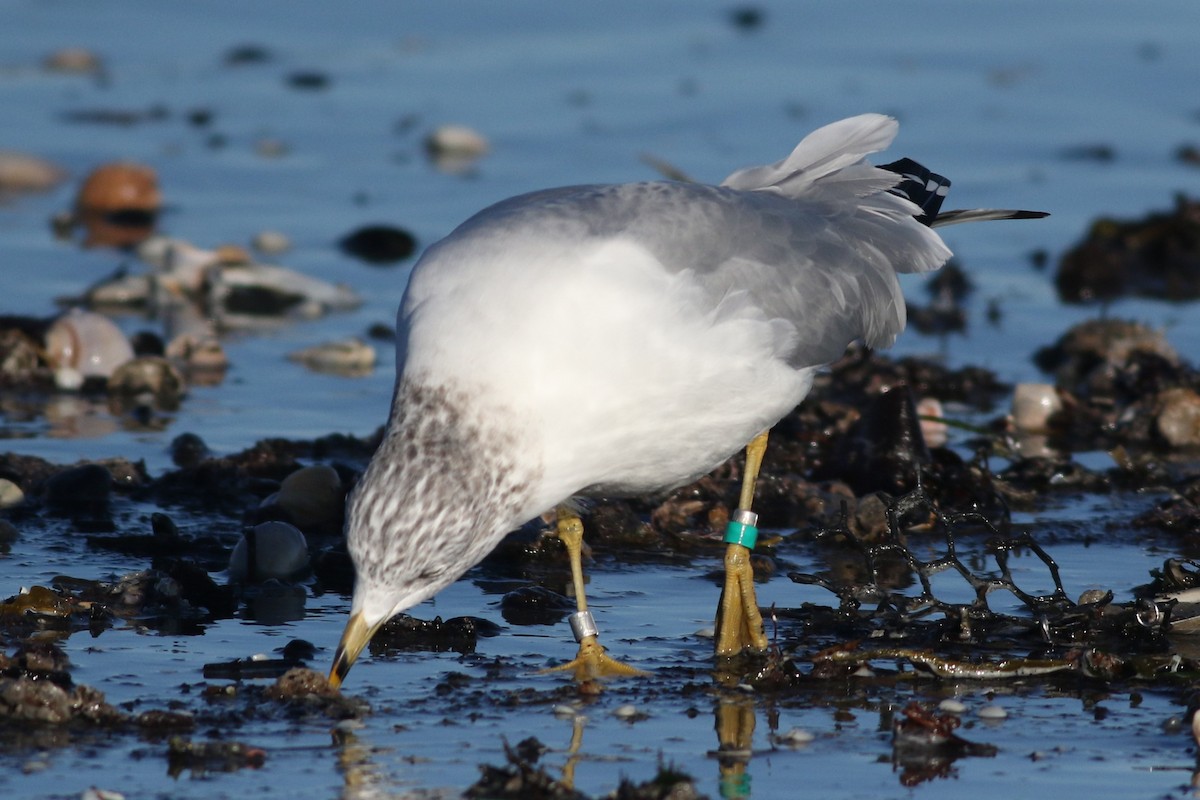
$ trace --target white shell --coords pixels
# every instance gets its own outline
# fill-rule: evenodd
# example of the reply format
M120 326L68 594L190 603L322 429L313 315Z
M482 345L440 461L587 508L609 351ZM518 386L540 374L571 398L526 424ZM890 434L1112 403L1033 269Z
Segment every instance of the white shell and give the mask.
M240 539L231 554L229 572L231 578L238 581L250 580L261 581L270 579L289 580L300 574L307 568L309 559L307 543L303 533L293 525L279 521L269 521L254 527L252 531L255 541L255 568L251 576L248 563L250 546L245 536Z
M1062 409L1062 401L1053 385L1041 383L1023 383L1017 385L1014 390L1012 405L1012 415L1013 423L1017 430L1025 432L1038 433L1046 431L1049 418Z
M920 420L920 428L926 445L930 447L943 447L947 441L948 428L944 420L944 408L938 399L933 397L923 397L916 403L916 410ZM928 417L938 419L924 419Z
M53 323L46 334L47 355L57 371L72 370L84 378L93 377L108 378L118 366L132 359L134 355L132 347L124 334L113 322L103 315L79 309L72 309ZM67 388L71 382L64 374L64 380L59 382L57 372L56 379L62 388Z

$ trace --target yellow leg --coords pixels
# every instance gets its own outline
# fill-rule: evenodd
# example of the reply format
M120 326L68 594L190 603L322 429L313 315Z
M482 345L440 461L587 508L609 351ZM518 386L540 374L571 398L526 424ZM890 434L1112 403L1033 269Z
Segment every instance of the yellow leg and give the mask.
M578 612L572 617L572 626L579 644L578 655L574 660L563 665L551 668L547 671L573 671L577 682L614 677L647 675L647 673L618 661L606 655L604 647L598 643L593 619L588 611L582 569L583 524L577 514L563 506L558 511L557 534L567 548L572 574Z
M718 737L719 747L715 754L718 760L721 792L723 798L750 798L750 778L747 770L752 754L753 735L755 727L755 714L753 702L750 698L741 697L733 699L723 697L718 699L715 725Z
M718 657L736 656L746 649L765 651L768 645L754 590L749 548L737 543L728 543L724 562L726 575L717 615L715 652ZM746 448L746 463L738 512L750 512L757 480L768 437L768 431L755 437Z

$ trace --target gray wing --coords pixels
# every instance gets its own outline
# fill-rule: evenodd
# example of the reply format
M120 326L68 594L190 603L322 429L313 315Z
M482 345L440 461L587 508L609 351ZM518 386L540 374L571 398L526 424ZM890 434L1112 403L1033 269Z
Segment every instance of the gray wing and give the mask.
M840 357L849 343L860 338L873 347L888 347L905 325L905 309L895 272L922 271L939 266L949 254L938 238L912 217L913 205L875 188L865 197L854 196L852 183L844 181L843 191L809 192L817 197L786 197L779 193L666 182L583 186L547 190L502 201L467 221L450 237L461 244L478 234L496 243L505 233L587 243L591 240L625 238L649 250L668 270L693 273L713 311L743 312L749 305L768 318L786 320L798 334L788 362L798 367L826 364Z

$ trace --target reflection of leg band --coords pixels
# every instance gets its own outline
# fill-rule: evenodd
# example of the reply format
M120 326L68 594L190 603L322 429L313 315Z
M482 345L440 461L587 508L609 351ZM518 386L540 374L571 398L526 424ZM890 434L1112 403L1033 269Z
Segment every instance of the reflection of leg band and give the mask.
M586 636L598 636L598 631L594 619L590 611L580 611L570 615L568 619L574 636L577 642L581 642Z
M756 543L758 532L756 525L759 517L756 513L747 509L737 509L728 523L724 539L725 543L742 545L749 549L753 549Z

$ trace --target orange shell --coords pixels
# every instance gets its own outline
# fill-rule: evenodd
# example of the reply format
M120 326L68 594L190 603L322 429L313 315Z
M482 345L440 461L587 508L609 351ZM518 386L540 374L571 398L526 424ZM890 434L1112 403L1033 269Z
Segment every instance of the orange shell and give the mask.
M129 162L115 162L99 166L86 178L79 191L76 202L77 210L84 212L105 212L121 210L133 210L149 212L156 212L161 204L161 197L157 183L157 175L151 167Z

